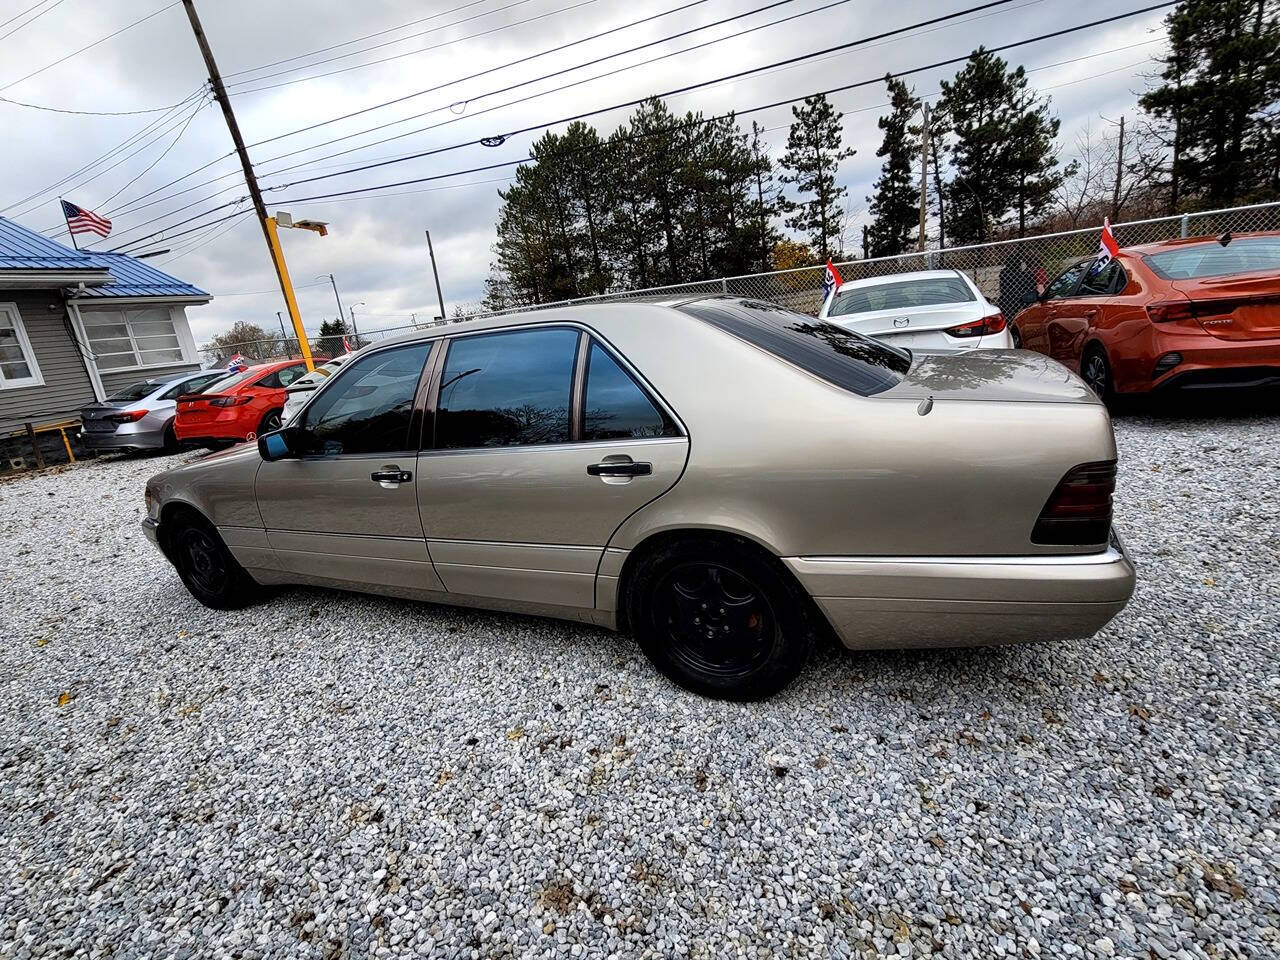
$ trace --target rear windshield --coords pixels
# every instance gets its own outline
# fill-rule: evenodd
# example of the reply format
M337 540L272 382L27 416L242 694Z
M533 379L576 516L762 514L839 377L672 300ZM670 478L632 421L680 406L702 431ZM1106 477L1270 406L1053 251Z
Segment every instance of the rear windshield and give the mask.
M160 381L145 380L136 382L108 397L108 401L117 401L130 402L144 399L157 390L161 385Z
M1205 278L1241 273L1280 269L1280 237L1247 237L1232 240L1226 247L1215 241L1183 247L1144 256L1144 262L1163 278L1172 280Z
M828 316L840 316L884 310L899 310L932 305L971 302L975 299L968 285L959 276L927 278L855 287L838 291Z
M750 301L728 303L712 301L687 304L680 309L846 390L866 397L889 389L899 383L911 364L910 354L844 328L767 303Z
M221 392L239 385L244 382L257 376L262 371L252 367L243 371L229 375L210 384L200 392L212 394Z

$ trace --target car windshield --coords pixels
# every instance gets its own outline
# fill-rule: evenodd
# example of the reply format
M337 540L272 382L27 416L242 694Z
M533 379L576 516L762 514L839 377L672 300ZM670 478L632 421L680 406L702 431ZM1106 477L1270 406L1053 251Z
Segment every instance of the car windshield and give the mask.
M770 303L750 301L735 302L705 301L682 305L680 309L846 390L865 396L882 392L898 384L911 365L910 353L830 323L790 311Z
M144 380L132 384L107 398L107 402L130 402L144 399L153 393L162 385L160 381Z
M229 375L208 385L199 392L212 394L222 392L237 386L246 381L256 376L260 371L254 368L250 368L243 371Z
M831 317L886 310L904 310L918 307L945 304L971 302L975 299L968 285L958 276L924 278L839 289L828 313Z
M341 359L336 359L317 367L288 385L290 391L313 389L325 381L346 361Z
M1244 237L1232 240L1225 246L1215 240L1143 256L1144 262L1163 278L1173 280L1206 278L1241 273L1280 269L1280 237Z

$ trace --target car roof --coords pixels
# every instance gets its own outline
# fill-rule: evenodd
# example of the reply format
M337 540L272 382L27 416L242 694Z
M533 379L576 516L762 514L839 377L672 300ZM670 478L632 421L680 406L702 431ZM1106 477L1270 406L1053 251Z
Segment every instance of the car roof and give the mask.
M886 274L846 281L841 284L837 291L849 290L892 283L907 282L930 279L953 279L957 277L967 280L962 272L952 269L942 269L902 273Z
M1120 251L1125 254L1136 255L1143 255L1161 252L1182 247L1193 246L1219 242L1219 236L1196 236L1198 237L1177 238L1145 244L1123 247ZM1231 240L1237 240L1251 238L1280 238L1280 231L1239 233L1231 232Z

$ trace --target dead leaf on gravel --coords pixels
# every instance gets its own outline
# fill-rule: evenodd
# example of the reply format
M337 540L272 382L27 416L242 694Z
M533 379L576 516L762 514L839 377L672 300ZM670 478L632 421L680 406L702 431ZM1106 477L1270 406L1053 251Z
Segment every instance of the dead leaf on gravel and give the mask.
M64 691L59 696L57 700L57 706L64 707L70 704L75 699L76 694L68 691Z
M1138 705L1129 705L1128 712L1130 716L1138 718L1143 721L1149 720L1151 715L1150 711L1146 708Z
M447 769L441 769L438 774L436 781L437 786L441 786L454 778L453 772Z
M1100 685L1108 682L1109 677L1099 671L1095 671L1093 678L1093 682Z
M507 731L506 737L508 741L515 741L525 737L525 731L521 726Z
M700 792L706 792L708 785L708 776L705 770L699 768L695 774L694 783L696 789Z
M1063 717L1051 708L1045 708L1041 711L1044 722L1051 724L1062 724L1065 722Z

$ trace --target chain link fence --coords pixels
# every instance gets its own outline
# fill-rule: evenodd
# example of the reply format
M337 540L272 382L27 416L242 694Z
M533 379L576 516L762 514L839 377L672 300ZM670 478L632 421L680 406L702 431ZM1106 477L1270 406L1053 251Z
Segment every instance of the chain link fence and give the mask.
M952 247L883 258L842 261L836 265L845 281L933 269L956 269L969 275L986 297L1011 318L1026 302L1029 292L1041 288L1072 263L1098 251L1101 223L1075 230L975 245ZM816 315L821 306L825 264L766 273L711 279L490 311L473 304L451 319L361 332L358 338L348 337L353 347L414 330L424 330L457 320L573 305L667 296L729 295L770 301L801 313ZM1188 237L1280 230L1280 202L1115 224L1111 226L1121 247ZM236 351L255 363L300 355L297 340L291 337L203 347L201 352L208 365L222 366ZM328 358L344 352L341 337L312 339L310 346L315 356Z

